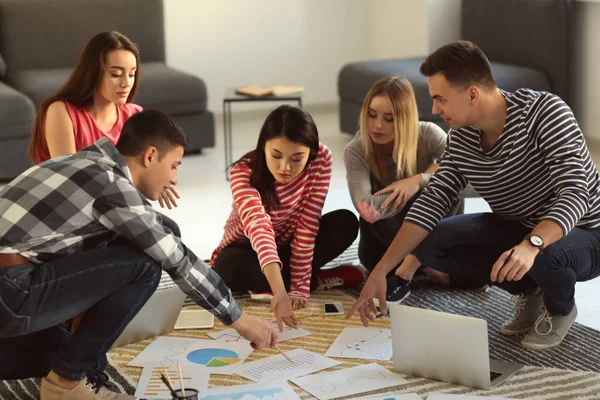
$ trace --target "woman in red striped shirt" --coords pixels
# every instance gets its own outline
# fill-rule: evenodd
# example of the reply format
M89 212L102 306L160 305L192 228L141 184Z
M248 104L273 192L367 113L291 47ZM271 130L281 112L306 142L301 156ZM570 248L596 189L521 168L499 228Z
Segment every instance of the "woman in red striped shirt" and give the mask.
M307 305L311 290L360 284L363 280L363 272L356 266L342 266L321 271L321 267L342 253L358 236L358 220L350 210L337 210L320 216L330 183L332 159L330 150L319 141L317 128L311 116L302 108L284 104L271 112L262 127L256 148L233 164L230 175L233 200L233 209L224 228L224 235L211 260L215 270L232 290L249 290L252 298L269 300L281 331L283 323L296 328L297 322L293 311Z

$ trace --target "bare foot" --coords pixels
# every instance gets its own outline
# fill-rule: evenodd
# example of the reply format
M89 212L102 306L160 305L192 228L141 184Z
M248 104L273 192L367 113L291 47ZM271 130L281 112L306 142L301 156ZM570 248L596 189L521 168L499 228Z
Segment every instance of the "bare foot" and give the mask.
M450 285L450 279L449 274L444 273L427 267L423 267L423 272L428 276L431 281L440 286L447 287L451 286Z

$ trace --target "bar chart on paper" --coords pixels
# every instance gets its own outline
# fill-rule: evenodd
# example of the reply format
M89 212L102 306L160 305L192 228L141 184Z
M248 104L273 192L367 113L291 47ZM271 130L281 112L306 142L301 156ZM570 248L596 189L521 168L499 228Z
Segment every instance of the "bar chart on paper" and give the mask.
M167 399L171 397L170 392L166 386L160 379L160 374L164 372L164 367L155 366L153 367L144 367L135 393L135 397L149 399ZM184 386L188 388L194 388L201 391L207 388L209 379L209 374L204 374L197 371L191 373L184 369L182 372L182 378L184 382ZM169 379L175 384L178 389L179 379L178 369L171 367L166 369Z
M263 383L285 378L288 379L308 374L340 364L340 362L322 356L302 349L296 349L285 353L293 360L293 365L281 355L272 356L244 364L236 372L236 374L256 382Z

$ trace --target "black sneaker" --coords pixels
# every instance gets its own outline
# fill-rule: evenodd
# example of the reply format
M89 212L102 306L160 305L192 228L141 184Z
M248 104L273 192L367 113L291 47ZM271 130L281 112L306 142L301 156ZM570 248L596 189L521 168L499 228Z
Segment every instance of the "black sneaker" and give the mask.
M387 278L387 285L386 302L396 304L400 303L410 295L410 281L404 279L394 274Z

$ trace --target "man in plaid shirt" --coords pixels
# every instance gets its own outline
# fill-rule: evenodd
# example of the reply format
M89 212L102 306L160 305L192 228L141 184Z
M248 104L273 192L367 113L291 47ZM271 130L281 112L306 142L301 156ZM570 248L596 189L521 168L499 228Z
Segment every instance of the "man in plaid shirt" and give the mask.
M173 119L157 110L146 110L130 117L115 148L105 137L81 152L53 159L27 170L0 191L0 338L16 338L53 327L87 310L78 328L67 345L58 352L48 376L42 380L41 399L129 399L134 397L110 392L100 385L91 372L157 287L162 269L166 271L186 294L199 305L209 310L226 325L230 325L257 347L275 346L277 335L271 323L245 315L228 288L217 274L184 245L161 220L161 215L154 211L147 199L156 200L165 187L177 184L177 172L187 140Z

